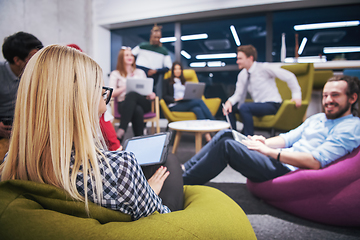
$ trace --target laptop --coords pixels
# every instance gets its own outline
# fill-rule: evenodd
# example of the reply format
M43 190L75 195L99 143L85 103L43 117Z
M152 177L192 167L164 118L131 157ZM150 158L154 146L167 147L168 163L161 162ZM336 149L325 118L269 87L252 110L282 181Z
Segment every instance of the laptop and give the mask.
M160 133L152 135L140 136L131 138L125 141L124 146L124 151L130 152L134 153L139 165L144 166L150 165L161 164L165 162L167 158L168 150L168 146L170 141L171 133L169 132L163 132L165 133Z
M243 144L245 144L241 142L244 140L251 140L244 135L237 131L233 129L232 128L228 115L227 113L225 116L228 123L229 123L230 127L231 131L232 129L232 133L234 140L235 140L240 143ZM224 109L224 104L222 104L222 105Z
M198 83L186 82L185 85L185 91L184 95L183 100L197 99L201 99L201 98L204 93L205 87L205 83Z
M153 91L153 82L154 82L153 78L127 78L126 85L126 93L132 92L136 92L140 94L146 96L152 93Z

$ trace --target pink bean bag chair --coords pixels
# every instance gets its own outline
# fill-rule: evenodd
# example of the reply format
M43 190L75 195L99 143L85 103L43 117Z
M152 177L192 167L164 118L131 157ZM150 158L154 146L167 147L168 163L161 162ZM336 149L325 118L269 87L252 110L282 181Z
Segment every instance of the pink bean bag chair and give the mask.
M360 146L348 155L342 157L323 169L315 170L299 170L292 172L271 180L260 183L254 183L247 179L247 186L250 192L256 196L262 199L269 204L285 211L306 219L325 224L340 226L345 226L360 227Z

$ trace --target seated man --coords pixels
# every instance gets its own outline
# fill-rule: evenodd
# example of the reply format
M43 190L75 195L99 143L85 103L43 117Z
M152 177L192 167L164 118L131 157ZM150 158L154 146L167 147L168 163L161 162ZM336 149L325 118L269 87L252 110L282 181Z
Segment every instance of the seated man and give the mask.
M261 63L257 62L257 50L251 45L240 45L237 50L237 62L239 69L242 69L238 75L235 92L225 103L225 106L223 110L224 115L229 114L229 118L233 129L236 129L236 120L235 113L239 113L244 125L242 132L246 135L254 135L253 116L257 116L272 115L276 114L281 105L282 99L277 87L275 79L276 78L286 82L292 93L292 101L294 101L296 107L300 107L302 99L301 89L299 85L296 77L293 73L279 67L275 67L266 63ZM247 92L249 92L253 101L244 103Z
M3 55L6 60L5 62L0 62L0 128L0 164L3 159L5 154L8 150L9 139L11 132L17 92L20 80L20 77L28 61L37 51L43 47L41 41L31 34L23 32L19 32L5 38L2 48Z
M253 136L241 143L234 140L230 130L224 130L215 135L210 142L184 165L185 169L183 174L184 184L190 185L203 184L215 177L229 164L233 168L249 179L254 182L264 182L300 168L305 169L317 169L322 168L337 159L349 153L360 145L360 119L354 115L356 111L355 107L358 100L360 84L356 77L342 76L334 76L324 85L322 103L325 113L319 113L310 117L301 125L295 129L275 137L266 139L262 136Z

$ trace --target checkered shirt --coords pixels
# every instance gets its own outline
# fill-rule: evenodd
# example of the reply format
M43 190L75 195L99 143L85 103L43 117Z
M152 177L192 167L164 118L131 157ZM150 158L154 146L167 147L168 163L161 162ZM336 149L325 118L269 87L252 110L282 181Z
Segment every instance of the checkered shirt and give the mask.
M101 206L122 212L131 215L133 220L149 215L156 211L160 213L169 213L170 209L166 206L162 204L162 200L152 189L148 183L133 153L129 152L107 151L103 151L104 156L108 159L111 171L99 153L99 163L100 171L103 177L103 198L101 201ZM84 188L83 175L82 171L79 171L76 182L79 193L84 196ZM98 203L100 201L95 201L91 182L89 176L87 181L88 189L88 198L90 201ZM73 166L75 155L74 157L74 151L71 156L71 167Z

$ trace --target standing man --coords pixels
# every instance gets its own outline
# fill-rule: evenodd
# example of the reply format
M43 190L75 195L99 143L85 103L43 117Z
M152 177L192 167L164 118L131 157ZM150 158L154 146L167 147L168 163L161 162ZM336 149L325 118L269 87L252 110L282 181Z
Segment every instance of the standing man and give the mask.
M235 113L239 113L244 124L243 133L246 135L254 135L253 116L275 115L281 105L282 99L277 89L275 78L278 78L286 82L292 93L292 101L294 101L296 107L300 107L302 99L301 90L296 77L293 73L281 68L272 66L267 63L260 63L256 62L257 58L257 50L251 45L243 45L238 47L237 62L239 69L242 69L238 75L235 92L226 102L223 111L224 115L229 114L229 118L231 123L232 128L236 130L236 120ZM248 91L252 98L253 102L245 103L245 98Z
M31 34L23 32L19 32L5 38L2 48L3 55L6 60L5 62L0 62L0 135L1 148L0 153L0 160L2 160L8 148L2 146L9 144L7 143L10 136L17 94L17 90L19 85L21 75L28 61L37 51L43 47L42 43L36 37Z
M232 138L231 130L224 130L215 135L210 142L193 157L184 164L185 170L183 174L184 185L195 184L203 184L215 177L229 164L234 169L239 172L253 182L261 182L276 178L296 169L317 169L325 167L337 159L351 152L360 145L360 119L356 116L357 110L355 106L359 96L360 81L355 77L343 76L336 76L328 80L324 87L322 103L325 113L318 113L306 119L304 123L295 129L275 137L267 139L262 136L249 136L250 140L238 142Z
M168 71L172 66L172 61L167 49L163 47L160 41L162 36L161 29L162 27L155 24L151 31L150 36L150 41L142 43L135 47L132 51L133 55L136 56L136 66L141 69L144 70L148 77L154 78L154 86L155 92L159 95L158 91L161 91L161 86L157 87L157 83L160 76Z

